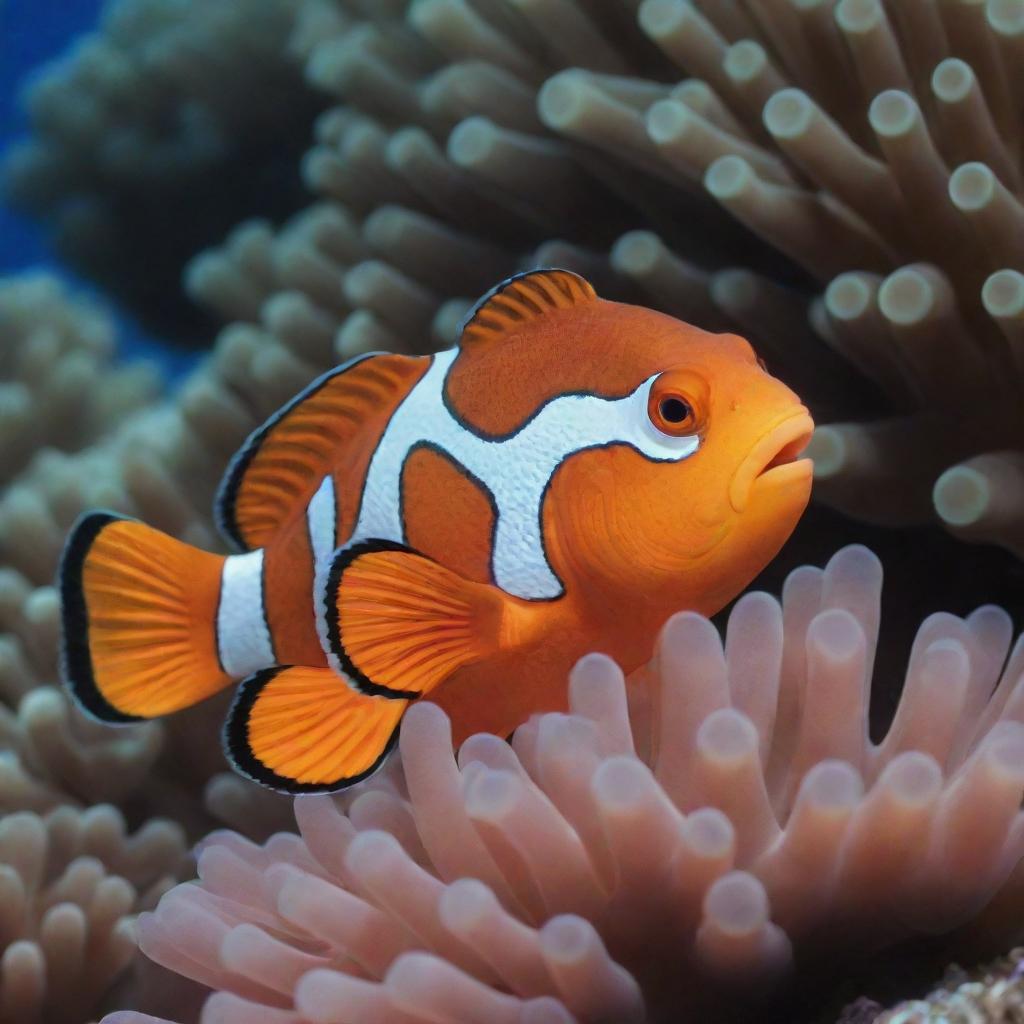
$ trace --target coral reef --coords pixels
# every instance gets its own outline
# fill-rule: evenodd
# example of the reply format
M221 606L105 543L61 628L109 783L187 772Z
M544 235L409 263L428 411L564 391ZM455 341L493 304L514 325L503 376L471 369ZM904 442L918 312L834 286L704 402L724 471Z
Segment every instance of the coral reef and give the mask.
M286 0L111 0L95 33L79 39L69 53L36 74L26 88L25 103L33 132L31 139L11 151L4 161L5 192L12 203L45 222L62 257L84 275L101 283L150 325L193 344L210 336L211 324L184 300L180 284L182 266L196 251L222 237L234 223L256 212L269 217L283 217L302 204L302 192L296 168L314 116L323 103L304 83L298 65L284 45L293 24L294 4Z
M129 836L123 816L113 807L98 805L81 812L65 805L45 814L22 812L6 814L0 824L0 1018L6 1024L78 1024L133 962L135 946L134 915L153 904L180 874L185 858L184 837L176 824L156 820Z
M160 383L156 368L142 362L128 367L113 365L115 331L111 317L95 303L71 294L57 278L44 272L29 272L0 280L0 484L9 482L41 447L74 452L92 443L117 426L124 417L152 402Z
M873 1015L873 1024L1011 1024L1024 1018L1024 971L1021 966L1024 950L1016 948L1006 956L979 970L968 972L956 967L950 968L941 984L923 999L905 1002L885 1012Z
M7 487L4 501L18 501L19 480L82 456L74 454L90 445L102 444L125 420L145 409L158 395L158 374L150 365L116 366L112 361L116 336L110 315L94 303L71 296L57 279L41 272L0 280L0 472ZM33 584L7 561L0 573L0 734L3 750L3 784L0 802L3 810L48 811L69 800L83 804L122 800L138 786L160 752L160 731L147 727L116 736L80 719L59 691L43 684L55 683L58 642L58 606L52 579L52 562ZM11 547L31 543L32 535L20 532L5 541ZM27 559L37 559L40 552L28 550ZM59 490L52 496L58 505L63 497Z
M143 950L162 965L213 988L202 1019L234 1021L620 1021L756 1018L796 969L823 986L862 957L917 936L955 932L962 950L1012 941L1021 931L1024 770L1024 642L1010 650L1013 629L1006 613L989 605L963 619L940 613L922 623L910 655L902 699L884 739L870 740L866 715L880 616L881 566L866 548L840 550L823 571L805 565L788 577L781 603L763 592L746 595L731 612L724 645L713 625L694 613L680 613L667 623L652 663L627 684L612 661L596 653L580 661L569 683L570 712L534 717L508 743L486 733L471 737L453 758L447 717L428 702L409 709L396 757L382 773L341 797L300 797L294 805L301 835L278 834L260 846L229 832L210 835L198 849L199 881L174 888L138 923ZM109 1024L141 1024L146 1019L127 1011L108 1017Z
M225 778L216 734L223 708L212 708L167 724L152 722L115 731L84 718L58 687L59 614L53 577L65 530L84 507L96 505L167 517L179 530L213 544L206 511L200 517L181 496L207 476L216 478L228 454L215 446L212 464L188 462L182 437L196 389L210 393L216 378L205 373L174 403L159 399L156 372L145 364L118 366L112 360L116 337L110 315L98 305L72 296L50 275L28 274L0 281L0 473L5 485L0 505L0 871L0 1022L15 1024L81 1024L114 982L130 987L133 1002L162 987L148 972L128 982L135 949L133 917L189 870L185 829L196 839L220 820L258 838L271 834L290 818L288 803L236 777ZM229 413L231 398L215 398L218 417L208 431L215 441ZM238 428L239 439L256 422L255 415ZM178 467L184 479L172 479L168 465ZM212 443L202 442L200 460Z
M306 58L307 79L341 102L320 117L302 175L320 199L276 236L250 224L191 264L188 290L228 319L258 322L301 353L335 333L341 350L449 343L461 309L494 276L537 262L562 264L590 275L604 295L639 299L700 323L750 334L773 366L809 397L827 422L814 443L819 498L851 514L891 526L939 520L960 538L992 541L1024 554L1024 426L1021 401L1024 271L1019 58L1024 37L1024 5L1018 0L883 3L879 0L598 3L568 0L417 0L374 7L341 0L305 0L292 47ZM866 393L842 359L871 383Z

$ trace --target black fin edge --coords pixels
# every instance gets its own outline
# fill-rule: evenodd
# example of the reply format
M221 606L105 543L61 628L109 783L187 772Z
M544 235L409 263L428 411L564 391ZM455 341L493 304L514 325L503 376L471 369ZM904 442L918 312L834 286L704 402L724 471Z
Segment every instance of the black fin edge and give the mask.
M344 363L327 371L316 378L250 434L230 461L218 487L214 502L214 520L220 534L238 551L247 551L252 549L244 538L236 517L235 508L238 492L248 469L266 439L279 424L296 408L319 391L335 378L367 360L387 353L371 352L357 355Z
M397 742L400 730L400 723L393 731L380 755L370 767L360 774L326 783L301 783L273 771L254 756L249 743L247 726L249 715L259 695L268 683L279 674L294 666L276 666L251 674L239 686L224 724L222 738L225 755L238 773L267 788L291 795L338 792L368 778L378 771ZM345 681L339 678L339 685L345 685Z
M329 572L324 596L328 641L332 653L337 659L342 670L362 693L392 699L416 700L421 696L421 692L395 689L376 683L357 667L345 648L338 623L337 598L344 572L359 558L365 555L385 551L393 551L428 558L404 544L390 541L371 539L356 544L337 553L334 558Z
M60 593L62 636L60 663L65 688L77 705L90 717L107 724L124 725L145 721L144 717L126 714L118 710L103 697L96 683L88 637L89 633L88 612L82 580L84 567L89 552L98 535L111 523L135 520L109 512L95 511L82 515L72 528L65 544L58 572L58 588Z

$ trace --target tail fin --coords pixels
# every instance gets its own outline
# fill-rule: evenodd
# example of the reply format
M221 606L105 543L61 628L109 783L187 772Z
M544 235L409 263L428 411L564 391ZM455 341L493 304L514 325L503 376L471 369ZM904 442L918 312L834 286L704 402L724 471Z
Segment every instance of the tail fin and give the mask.
M170 713L198 702L233 682L219 663L215 629L224 557L203 552L136 521L98 512L81 517L68 539L60 568L63 633L63 670L67 687L80 706L91 716L110 723L125 723Z

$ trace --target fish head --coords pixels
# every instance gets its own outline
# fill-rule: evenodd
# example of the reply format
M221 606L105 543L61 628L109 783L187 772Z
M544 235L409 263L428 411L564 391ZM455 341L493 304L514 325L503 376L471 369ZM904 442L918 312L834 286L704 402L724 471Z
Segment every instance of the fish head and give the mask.
M703 384L693 403L700 443L692 457L669 467L664 481L658 484L665 501L672 491L694 495L694 509L677 534L680 554L701 585L701 596L692 603L710 615L732 599L773 559L794 530L810 499L813 463L800 457L810 440L815 425L806 407L789 387L770 374L747 341L735 335L719 335L698 345L683 371L671 367L654 381L648 410L657 429L680 429L665 416L678 416L680 409L672 402L678 384L686 395L686 377L699 378Z
M810 498L811 464L797 458L810 438L813 422L797 395L767 371L748 342L735 334L713 334L651 309L600 299L588 283L569 271L550 269L521 274L497 286L468 314L459 345L460 353L445 383L445 404L470 428L515 452L506 492L521 487L518 504L532 510L537 481L544 482L541 521L546 568L535 588L531 578L520 592L550 593L552 578L575 581L607 610L651 604L647 622L661 609L715 612L741 591L774 556L791 533ZM523 530L508 530L509 543L520 541Z
M629 594L671 612L685 608L712 614L731 600L771 561L793 531L810 498L812 463L799 457L812 435L813 421L797 394L768 372L746 339L730 334L713 335L652 311L634 310L635 343L659 354L653 374L649 357L642 367L647 375L634 391L622 443L582 455L575 467L569 465L558 496L575 506L571 525L561 530L581 572L604 592L620 600Z

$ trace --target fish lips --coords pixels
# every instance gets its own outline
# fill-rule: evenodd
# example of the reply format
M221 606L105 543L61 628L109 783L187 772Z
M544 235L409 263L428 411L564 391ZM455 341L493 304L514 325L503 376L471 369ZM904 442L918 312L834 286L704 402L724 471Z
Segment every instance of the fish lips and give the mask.
M815 426L807 410L802 407L779 421L757 441L734 475L729 488L729 500L735 512L742 513L747 506L754 488L770 481L775 487L808 480L813 470L811 460L798 458L809 442Z

